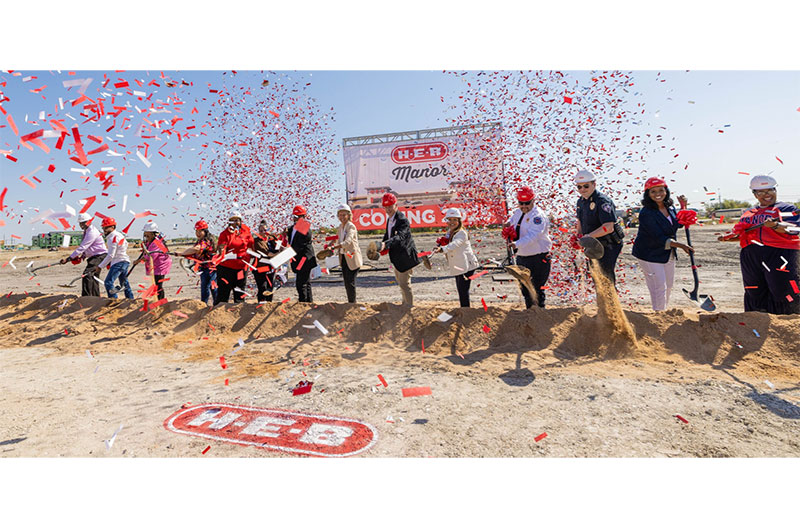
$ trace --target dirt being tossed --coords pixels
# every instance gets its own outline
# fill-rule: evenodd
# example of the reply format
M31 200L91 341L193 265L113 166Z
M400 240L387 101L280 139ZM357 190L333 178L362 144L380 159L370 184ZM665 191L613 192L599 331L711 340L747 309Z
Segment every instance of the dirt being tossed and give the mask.
M606 325L611 334L611 338L615 345L609 348L616 356L633 354L639 347L635 333L625 313L614 285L601 268L598 260L589 259L591 273L597 293L596 297L598 309L598 323ZM602 328L599 335L603 335Z
M622 357L655 364L695 363L717 367L754 379L795 380L800 376L799 318L756 313L685 314L680 308L658 313L623 312L620 307L603 307L599 314L591 307L519 310L504 306L484 308L457 308L429 302L410 308L391 303L368 304L329 303L317 305L293 302L207 306L196 300L173 301L143 312L141 302L61 295L9 295L0 300L0 348L45 346L56 354L84 354L85 350L173 356L177 359L211 360L238 349L237 369L228 372L233 376L274 375L289 362L305 357L332 367L345 361L359 364L409 366L429 358L425 366L446 371L469 370L472 374L497 376L524 357L529 362L598 365ZM453 317L445 323L437 319L444 311ZM316 324L328 331L325 335Z

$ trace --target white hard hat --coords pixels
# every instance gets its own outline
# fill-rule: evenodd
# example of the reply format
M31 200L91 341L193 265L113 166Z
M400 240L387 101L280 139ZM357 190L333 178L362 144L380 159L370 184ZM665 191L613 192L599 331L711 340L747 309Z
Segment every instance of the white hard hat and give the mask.
M346 204L342 204L338 206L337 213L341 211L344 211L351 212L351 208Z
M462 215L460 210L456 208L451 208L444 211L444 218L446 219L453 218L462 219Z
M78 215L78 219L79 223L91 221L93 217L87 213L81 213Z
M229 217L229 220L235 218L239 218L241 221L243 217L242 216L238 211L234 211Z
M156 223L152 221L149 221L144 225L143 230L145 232L159 232L158 227Z
M592 182L596 180L596 178L594 174L586 170L580 170L576 175L575 173L574 179L575 183L585 183Z
M750 184L750 190L759 190L775 188L777 185L777 181L770 176L766 175L756 175L751 179Z

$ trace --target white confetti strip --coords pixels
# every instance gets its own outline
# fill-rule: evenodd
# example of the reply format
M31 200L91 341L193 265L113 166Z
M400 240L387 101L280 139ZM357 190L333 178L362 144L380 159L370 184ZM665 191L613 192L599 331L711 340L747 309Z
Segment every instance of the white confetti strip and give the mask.
M124 426L120 425L119 427L114 433L111 438L112 439L106 440L104 441L106 446L107 450L110 450L114 443L115 439Z
M770 269L763 261L761 262L765 269L766 269L769 273Z
M441 322L446 322L452 319L452 315L449 314L445 312L443 312L436 318Z
M137 156L147 168L151 168L151 162L147 160L141 152L137 149L137 153L136 151Z
M773 390L775 389L775 385L768 380L765 380L765 384L771 389Z
M317 320L314 320L313 323L315 327L319 329L322 333L323 335L327 335L329 333L327 329Z

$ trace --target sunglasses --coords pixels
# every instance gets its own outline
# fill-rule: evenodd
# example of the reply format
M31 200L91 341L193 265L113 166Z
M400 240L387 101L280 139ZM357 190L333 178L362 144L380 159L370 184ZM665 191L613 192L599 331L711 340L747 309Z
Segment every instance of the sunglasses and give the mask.
M775 192L775 188L771 188L769 189L756 190L752 192L756 195L761 195L769 193Z
M591 185L591 183L586 183L588 184L577 184L577 189L589 189Z
M530 201L518 201L519 205L527 206L532 204L532 200L528 200Z

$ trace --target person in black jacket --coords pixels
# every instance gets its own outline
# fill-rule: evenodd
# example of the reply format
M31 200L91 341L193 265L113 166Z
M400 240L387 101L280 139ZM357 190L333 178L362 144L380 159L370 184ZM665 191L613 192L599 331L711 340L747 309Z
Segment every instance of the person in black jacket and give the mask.
M693 251L693 247L676 241L676 233L680 226L670 193L665 181L657 176L646 180L639 221L638 233L634 241L632 253L645 275L645 280L650 294L653 311L666 311L673 285L676 256L676 248L682 248L687 254Z
M413 296L410 284L410 278L414 267L421 262L412 236L408 219L398 209L396 196L390 193L385 193L382 199L382 204L387 215L387 226L380 249L382 253L388 250L390 260L393 267L395 276L402 293L403 303L409 306L413 305Z
M600 267L612 283L616 284L615 270L616 262L622 249L624 235L624 231L617 221L614 202L607 196L597 191L595 174L582 169L573 177L580 197L577 202L577 233L579 237L590 236L597 239L604 246L604 254L599 260Z
M258 235L254 236L254 243L253 250L261 254L263 257L256 259L253 263L257 268L252 272L257 286L257 300L259 303L264 302L272 302L275 276L275 270L268 265L260 262L261 258L270 258L275 257L278 253L277 244L275 236L269 233L266 220L262 220L258 227Z
M312 293L310 279L311 272L317 265L311 237L310 226L305 218L306 214L305 207L297 205L293 210L294 224L287 231L286 237L296 254L291 263L291 269L296 275L296 286L298 293L298 301L303 302L312 302Z

